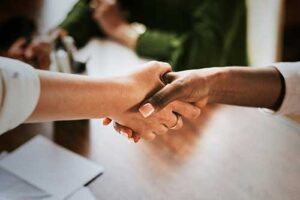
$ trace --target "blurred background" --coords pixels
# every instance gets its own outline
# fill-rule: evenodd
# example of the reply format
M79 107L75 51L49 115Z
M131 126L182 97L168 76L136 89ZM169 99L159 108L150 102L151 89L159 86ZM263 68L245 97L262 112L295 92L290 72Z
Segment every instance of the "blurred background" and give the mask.
M160 60L170 62L175 70L231 65L252 66L258 67L270 65L277 61L300 61L300 0L292 0L165 0L99 0L0 0L0 55L15 58L31 64L38 69L80 74L98 77L122 75L137 69L140 64L150 60ZM100 119L27 125L23 125L0 136L0 151L12 151L36 135L41 134L59 144L104 166L105 174L90 185L97 199L262 199L300 199L299 124L282 117L265 115L252 108L239 108L232 106L208 106L196 122L187 122L181 132L163 136L151 143L143 142L135 145L115 133L111 127L102 127ZM119 24L126 25L125 31L116 28Z
M199 51L204 50L210 53L209 59L214 60L204 62L193 60L188 60L187 56L193 52L174 52L170 55L164 55L166 52L158 52L154 48L143 51L137 49L136 52L143 57L168 61L174 64L178 69L183 69L190 68L193 63L197 68L202 67L218 66L222 64L243 65L250 64L256 66L268 65L273 62L282 61L294 61L299 59L298 41L299 23L299 15L297 11L299 7L299 1L295 0L268 0L264 1L254 0L247 0L246 23L247 28L245 36L247 41L245 47L240 46L239 52L244 48L248 50L243 50L248 58L236 59L227 58L227 62L218 60L222 56L210 52L218 52L218 49L210 49L204 44L198 45ZM32 20L37 28L36 35L44 37L57 28L65 28L75 40L75 46L80 48L87 44L88 40L95 37L102 38L107 36L113 38L104 31L94 17L90 7L91 2L87 1L81 1L87 5L78 5L73 9L73 16L67 17L68 12L70 12L75 4L79 2L75 0L64 0L63 2L56 0L50 1L44 0L30 0L25 3L21 0L2 0L0 6L1 11L0 16L0 22L4 22L15 16L25 16ZM123 0L124 2L120 1L123 17L130 22L134 20L146 24L150 30L165 32L174 34L180 37L176 38L181 42L181 36L186 29L193 27L193 23L199 23L194 19L198 16L185 16L188 9L182 11L182 17L179 11L178 18L173 18L178 8L170 9L167 19L159 21L160 15L154 12L162 12L163 9L160 10L155 7L149 7L149 10L153 9L153 16L149 15L145 17L140 17L138 12L131 11L146 9L136 1ZM238 10L244 9L243 4L232 1L226 4L232 4L232 16ZM238 31L242 35L244 30L242 28L244 21L240 19ZM227 23L233 23L233 17L219 21L215 23L222 23L227 20ZM78 16L74 16L76 12L86 12L86 17ZM193 6L193 1L187 1L187 7ZM231 11L227 7L216 11L225 10L229 14ZM76 23L81 25L77 30L73 30ZM91 26L96 26L100 27L98 34L95 27L92 30ZM235 36L243 43L243 36ZM83 20L82 23L94 23L83 25L74 20L78 21ZM177 23L176 28L173 22L168 19L174 19ZM225 36L227 26L223 26L223 31ZM208 39L208 35L202 34L201 37ZM160 35L168 40L170 36ZM88 14L92 20L86 20ZM156 19L147 19L156 15ZM189 39L196 43L199 42L194 39ZM148 34L152 39L154 42L153 35ZM216 41L217 39L211 37L211 40ZM90 11L81 11L85 9ZM149 4L144 6L152 6ZM182 22L180 20L187 19ZM81 34L77 32L85 32ZM232 33L232 30L227 31ZM216 45L221 45L215 42ZM168 23L172 25L166 25Z

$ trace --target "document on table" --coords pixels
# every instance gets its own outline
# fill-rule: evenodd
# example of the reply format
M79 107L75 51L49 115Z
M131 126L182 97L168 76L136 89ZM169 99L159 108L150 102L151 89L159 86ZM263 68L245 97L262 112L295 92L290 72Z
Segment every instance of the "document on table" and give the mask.
M13 152L0 159L0 168L2 172L2 178L0 175L0 180L11 180L11 182L17 182L21 185L19 190L20 195L24 188L40 197L44 195L44 199L65 199L72 196L76 191L80 191L83 186L101 174L103 170L101 167L82 157L55 144L42 136L37 136ZM8 189L5 184L6 181L0 181L0 188ZM12 176L5 173L3 172L9 172ZM20 183L24 180L25 185ZM26 186L30 185L30 189ZM18 177L21 181L17 180Z
M96 199L92 193L89 188L85 187L82 188L69 198L66 200L96 200Z
M45 198L52 196L51 195L32 185L13 174L5 170L0 167L0 200L4 199L21 200L26 199L35 200L39 200Z

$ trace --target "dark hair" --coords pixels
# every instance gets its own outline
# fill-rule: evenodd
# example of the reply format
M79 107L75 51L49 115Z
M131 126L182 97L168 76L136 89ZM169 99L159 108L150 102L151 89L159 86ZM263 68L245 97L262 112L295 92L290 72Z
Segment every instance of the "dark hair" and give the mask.
M30 19L24 16L17 16L8 19L0 24L0 50L7 50L17 39L21 37L25 37L28 40L30 40L32 36L36 29L35 23Z

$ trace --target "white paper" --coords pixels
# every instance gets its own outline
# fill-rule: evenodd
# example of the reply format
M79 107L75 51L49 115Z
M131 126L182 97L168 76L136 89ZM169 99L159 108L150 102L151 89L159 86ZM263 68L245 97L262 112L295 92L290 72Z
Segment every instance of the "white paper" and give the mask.
M66 200L96 200L96 199L93 194L90 190L89 188L85 187L82 188L77 192L74 194L69 198Z
M30 184L11 173L6 170L5 170L0 167L0 200L4 199L19 200L29 199L32 200L40 200L40 199L49 197L52 195L50 195L38 188Z
M4 158L5 157L7 157L5 156L9 154L5 151L4 151L0 153L0 160Z
M102 173L103 169L90 161L53 143L53 142L41 136L37 136L1 160L0 161L0 167L16 175L35 186L50 194L54 197L61 199L65 198L76 191L94 178Z

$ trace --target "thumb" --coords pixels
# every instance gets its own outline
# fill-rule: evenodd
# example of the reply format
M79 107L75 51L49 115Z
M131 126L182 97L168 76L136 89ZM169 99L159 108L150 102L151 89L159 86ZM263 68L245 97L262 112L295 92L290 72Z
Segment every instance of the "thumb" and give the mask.
M25 55L27 59L32 59L34 55L34 47L31 45L29 45L25 50Z
M162 109L168 105L170 103L176 100L179 100L182 96L183 98L183 93L180 85L176 83L172 83L167 85L151 97L148 100L147 99L145 104L139 108L139 112L143 115L144 118L146 118Z

